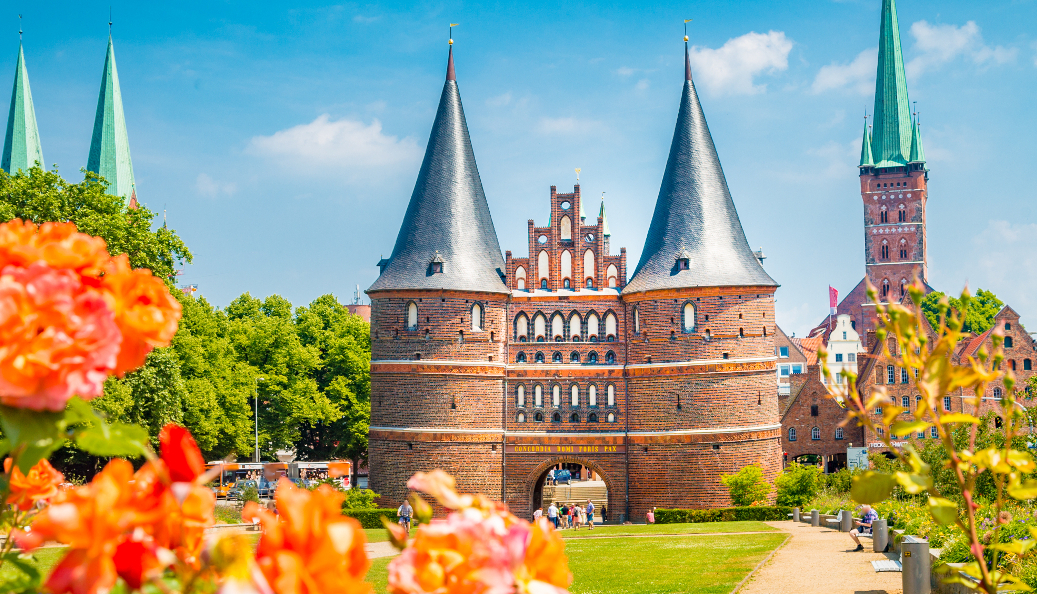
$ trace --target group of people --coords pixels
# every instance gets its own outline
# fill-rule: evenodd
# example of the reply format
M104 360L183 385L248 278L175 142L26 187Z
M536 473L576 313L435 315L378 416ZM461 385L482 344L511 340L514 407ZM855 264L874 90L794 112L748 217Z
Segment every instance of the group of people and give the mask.
M594 525L595 506L589 498L586 505L577 504L569 505L563 502L560 506L556 503L551 503L547 511L547 519L557 529L578 529L585 526L593 531ZM542 506L534 512L533 518L535 522L543 516L544 512ZM606 518L606 509L603 505L601 512L603 521Z

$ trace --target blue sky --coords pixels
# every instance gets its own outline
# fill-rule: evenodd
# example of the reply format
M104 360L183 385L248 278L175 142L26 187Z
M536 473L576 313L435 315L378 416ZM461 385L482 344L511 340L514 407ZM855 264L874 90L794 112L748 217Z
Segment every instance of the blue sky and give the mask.
M546 222L549 186L569 189L580 166L583 195L593 202L605 191L614 251L625 245L631 270L639 259L670 143L682 84L682 19L692 17L693 73L749 243L767 253L766 268L778 282L778 324L801 335L827 314L827 285L847 293L863 275L863 237L857 168L863 112L872 108L880 0L815 2L620 3L518 3L308 4L221 2L115 2L113 35L140 200L167 217L196 255L181 279L221 306L245 291L261 297L278 292L299 305L329 291L345 301L375 280L378 258L391 252L418 169L443 85L448 23L453 22L458 80L476 155L502 249L525 256L526 219ZM965 282L994 291L1029 320L1037 313L1037 223L1033 137L1037 126L1037 4L1031 0L977 2L900 0L898 9L912 101L918 101L930 176L928 216L930 284L956 293ZM25 50L45 159L75 181L86 161L106 42L109 3L7 3L0 40L0 85L10 84L17 48L17 12L24 14Z

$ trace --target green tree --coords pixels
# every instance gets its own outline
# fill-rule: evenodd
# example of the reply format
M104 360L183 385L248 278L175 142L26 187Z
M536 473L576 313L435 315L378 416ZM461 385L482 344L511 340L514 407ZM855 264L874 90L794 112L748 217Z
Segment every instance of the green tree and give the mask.
M806 466L791 462L786 468L784 472L778 476L775 482L777 494L777 505L790 506L801 506L815 497L822 482L822 474L820 468L813 466Z
M721 482L728 488L732 503L736 506L750 506L766 500L767 496L771 491L771 487L763 478L763 468L757 463L744 467L734 474L728 475L721 475Z
M968 307L964 308L962 299L958 297L951 297L947 299L949 307L955 311L961 312L965 309L962 331L980 334L990 329L994 324L994 318L1004 305L994 293L978 288L976 295L971 298ZM931 292L922 299L921 308L927 320L933 328L940 328L940 302L946 295L942 292Z

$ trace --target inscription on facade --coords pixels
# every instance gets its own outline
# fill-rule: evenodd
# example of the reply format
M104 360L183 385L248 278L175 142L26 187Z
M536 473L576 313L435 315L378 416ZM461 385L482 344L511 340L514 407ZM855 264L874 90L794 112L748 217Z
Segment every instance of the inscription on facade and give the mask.
M602 454L625 453L626 449L626 445L584 444L531 444L529 445L507 445L505 449L506 453L527 454L546 454L550 455L563 454L575 455L584 454Z

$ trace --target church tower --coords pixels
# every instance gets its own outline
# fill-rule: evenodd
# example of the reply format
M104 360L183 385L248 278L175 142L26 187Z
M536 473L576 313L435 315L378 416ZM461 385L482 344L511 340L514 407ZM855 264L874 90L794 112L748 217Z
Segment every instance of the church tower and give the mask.
M43 156L22 45L20 41L9 115L0 167L12 175L19 170L27 172L38 162L41 167L46 167Z
M895 0L883 0L881 21L873 123L871 131L865 125L859 169L864 218L866 279L875 287L882 302L899 301L906 295L906 287L917 276L924 284L927 280L926 207L928 178L918 122L910 107L896 11ZM864 312L865 331L872 328L871 316Z
M120 86L115 59L111 34L109 37L87 165L87 170L95 173L105 178L109 184L108 193L126 198L130 201L130 207L136 207L136 197L134 176Z

